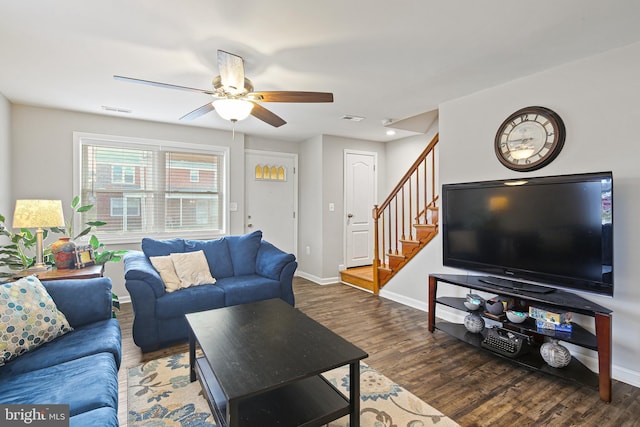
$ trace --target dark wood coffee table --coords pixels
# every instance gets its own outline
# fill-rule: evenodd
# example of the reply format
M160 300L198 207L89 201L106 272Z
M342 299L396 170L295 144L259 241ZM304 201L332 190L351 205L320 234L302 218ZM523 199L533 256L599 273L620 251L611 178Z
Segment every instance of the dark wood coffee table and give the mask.
M191 382L196 380L196 373L205 391L217 425L221 427L320 426L349 414L351 427L359 427L360 397L360 382L359 361L369 356L365 352L278 298L264 301L185 315L191 329L190 348ZM350 368L350 394L348 399L319 374L348 364ZM196 358L196 343L205 356Z

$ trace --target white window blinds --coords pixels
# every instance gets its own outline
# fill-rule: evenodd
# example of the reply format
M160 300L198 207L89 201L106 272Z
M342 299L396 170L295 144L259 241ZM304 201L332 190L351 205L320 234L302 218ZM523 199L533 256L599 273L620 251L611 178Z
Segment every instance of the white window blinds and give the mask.
M207 230L207 235L223 232L224 226L224 171L226 150L203 146L202 150L185 149L178 146L168 146L165 142L153 144L132 143L115 138L101 139L87 137L79 139L80 163L80 196L83 205L93 204L94 208L80 215L82 224L91 221L103 221L108 224L99 229L100 233L113 237L134 235L147 236L179 235L184 236L194 232Z

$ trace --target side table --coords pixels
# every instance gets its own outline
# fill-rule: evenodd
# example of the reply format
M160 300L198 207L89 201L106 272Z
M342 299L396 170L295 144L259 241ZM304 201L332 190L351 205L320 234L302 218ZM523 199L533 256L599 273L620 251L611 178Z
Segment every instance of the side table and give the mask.
M66 280L69 279L83 279L103 277L104 273L104 265L92 265L78 269L59 269L55 268L45 271L41 271L34 273L40 281ZM17 279L33 273L23 271L16 274L12 279Z

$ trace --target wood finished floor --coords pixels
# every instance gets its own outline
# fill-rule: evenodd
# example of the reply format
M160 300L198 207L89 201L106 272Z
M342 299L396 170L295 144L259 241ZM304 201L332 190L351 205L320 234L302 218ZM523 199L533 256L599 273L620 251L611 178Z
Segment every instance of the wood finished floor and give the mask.
M300 278L294 278L295 306L317 321L365 350L369 355L365 362L464 426L640 426L640 389L618 381L613 381L613 401L609 404L600 401L597 390L581 386L522 368L483 352L478 351L440 331L430 334L427 329L427 313L341 284L320 286ZM127 427L126 370L148 360L187 351L188 345L178 345L156 352L143 354L133 342L131 335L132 312L130 304L123 304L119 317L123 334L123 360L119 375L119 417L121 427Z

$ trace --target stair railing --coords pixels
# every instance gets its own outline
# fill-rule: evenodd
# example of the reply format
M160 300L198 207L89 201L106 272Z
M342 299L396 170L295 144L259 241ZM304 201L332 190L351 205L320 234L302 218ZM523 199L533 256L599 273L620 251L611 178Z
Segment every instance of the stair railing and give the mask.
M401 247L403 240L406 245L415 242L414 229L414 224L437 224L437 206L438 196L436 192L436 149L440 134L436 134L429 144L404 175L382 204L373 207L374 230L373 288L376 295L390 277L381 278L380 269L388 270L388 257L395 255L401 255Z

